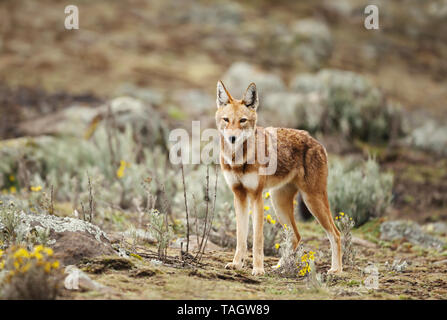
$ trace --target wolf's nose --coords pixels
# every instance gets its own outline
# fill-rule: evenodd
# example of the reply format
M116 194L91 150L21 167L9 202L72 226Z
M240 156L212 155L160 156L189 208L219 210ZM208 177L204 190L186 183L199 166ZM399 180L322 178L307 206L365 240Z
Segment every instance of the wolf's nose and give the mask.
M230 136L229 139L230 142L234 144L236 140L236 136Z

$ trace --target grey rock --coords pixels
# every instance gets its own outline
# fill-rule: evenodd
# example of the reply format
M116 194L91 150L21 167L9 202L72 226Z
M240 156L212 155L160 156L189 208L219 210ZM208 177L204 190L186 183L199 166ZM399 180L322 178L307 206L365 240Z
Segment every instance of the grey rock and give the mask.
M112 289L98 282L93 280L84 272L75 266L73 265L68 265L65 269L64 273L68 275L64 278L64 287L68 290L93 291L108 292Z
M20 222L16 232L24 237L33 233L33 230L49 230L47 245L53 248L56 258L60 260L63 264L75 264L85 257L93 257L103 255L110 255L115 253L105 232L98 227L86 221L81 220L68 217L63 218L51 215L37 214L27 214L23 212L20 215Z
M387 221L381 224L380 229L381 234L380 239L389 241L396 240L405 239L411 243L421 246L425 248L435 248L433 249L441 250L446 243L440 239L430 235L424 232L422 228L416 223L411 221L398 220L394 221Z

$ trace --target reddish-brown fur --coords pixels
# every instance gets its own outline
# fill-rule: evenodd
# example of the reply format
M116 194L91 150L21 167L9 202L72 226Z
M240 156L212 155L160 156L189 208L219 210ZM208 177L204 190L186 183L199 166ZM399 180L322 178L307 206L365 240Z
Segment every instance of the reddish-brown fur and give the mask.
M232 263L227 264L227 268L241 268L247 253L248 215L249 201L252 207L253 217L253 275L260 275L264 274L263 261L263 232L264 210L262 193L264 189L270 189L273 203L279 222L283 225L291 226L295 234L295 249L301 239L294 217L293 202L298 192L301 192L306 205L327 233L331 243L332 253L332 266L329 273L342 272L340 234L334 223L330 209L327 194L327 179L328 173L327 154L323 146L305 131L285 128L264 128L256 126L257 116L258 97L255 84L250 84L242 100L233 99L222 83L218 81L216 124L221 134L221 167L227 182L234 194L234 202L237 224L237 246L234 259ZM276 155L277 162L276 171L270 175L259 174L260 168L269 166L261 163L257 157L254 163L249 162L250 157L245 156L250 149L247 137L254 137L256 142L263 138L267 141L266 150L268 156ZM242 148L244 152L244 161L235 164L227 159L234 160L235 151L225 147L225 143L229 146L236 145L235 149ZM235 142L230 142L231 137L235 137ZM255 145L253 150L257 151Z

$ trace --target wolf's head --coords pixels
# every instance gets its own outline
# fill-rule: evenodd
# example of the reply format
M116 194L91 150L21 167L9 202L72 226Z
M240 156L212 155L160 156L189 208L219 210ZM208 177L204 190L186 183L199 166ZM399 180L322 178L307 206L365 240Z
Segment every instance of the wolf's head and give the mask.
M219 131L223 136L225 140L231 144L239 144L243 142L252 135L256 126L257 116L256 111L259 104L258 94L255 83L250 84L241 100L234 99L227 90L222 82L218 80L217 87L217 97L216 101L217 105L216 120L216 124Z

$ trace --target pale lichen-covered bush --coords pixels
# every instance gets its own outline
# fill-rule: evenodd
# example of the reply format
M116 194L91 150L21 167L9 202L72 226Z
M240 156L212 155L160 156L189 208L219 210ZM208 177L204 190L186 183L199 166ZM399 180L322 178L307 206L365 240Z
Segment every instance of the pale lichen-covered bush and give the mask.
M387 101L381 91L361 75L351 72L339 70L325 69L315 74L299 74L292 82L291 87L294 92L306 95L313 94L317 96L320 104L324 107L324 113L318 108L306 111L311 113L315 109L319 121L306 122L306 118L301 118L300 128L312 131L320 131L324 133L340 132L346 137L359 139L370 142L385 142L391 139L391 131L398 135L402 133L402 129L398 120L399 114L399 109ZM316 122L320 125L315 126Z
M379 165L374 159L370 159L359 166L337 160L333 160L330 164L328 182L328 193L331 209L333 213L344 212L353 218L356 226L363 224L371 218L383 215L391 203L392 198L393 176L391 173L381 173Z
M435 153L442 156L447 156L447 126L438 124L435 121L431 120L413 130L406 139L408 144L417 148Z

